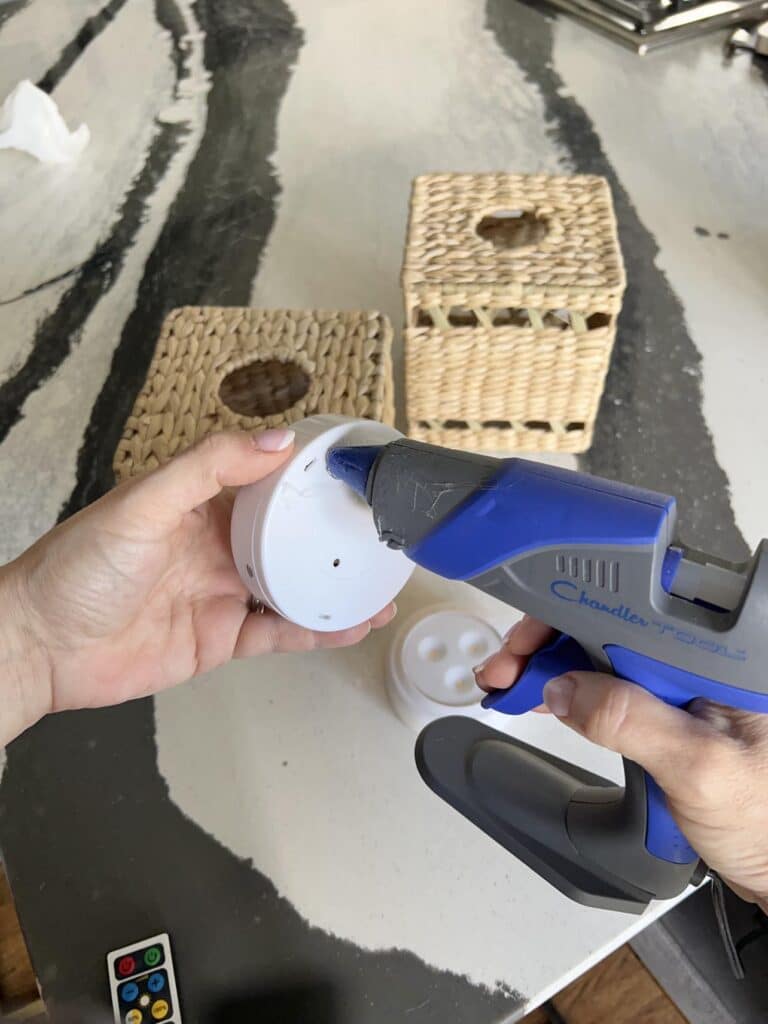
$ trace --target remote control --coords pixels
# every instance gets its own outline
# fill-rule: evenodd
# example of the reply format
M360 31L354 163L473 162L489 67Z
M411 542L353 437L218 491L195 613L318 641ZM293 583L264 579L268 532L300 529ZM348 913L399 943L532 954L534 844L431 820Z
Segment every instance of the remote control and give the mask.
M164 933L110 952L107 956L108 972L113 1010L116 1024L181 1024L179 1004L169 938L168 934Z

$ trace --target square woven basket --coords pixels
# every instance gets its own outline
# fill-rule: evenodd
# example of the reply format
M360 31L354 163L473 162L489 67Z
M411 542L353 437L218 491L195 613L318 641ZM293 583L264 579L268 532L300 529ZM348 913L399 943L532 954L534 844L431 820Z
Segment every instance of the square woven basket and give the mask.
M287 425L316 413L332 413L393 423L392 330L388 319L376 312L330 312L211 307L186 307L172 311L165 320L147 377L126 424L112 464L118 480L123 480L161 464L209 434L228 429L256 430Z
M542 175L476 174L431 174L414 180L402 277L406 320L405 345L406 409L410 437L442 445L483 450L538 450L580 452L589 447L614 340L625 280L610 192L606 180L593 176L553 177Z

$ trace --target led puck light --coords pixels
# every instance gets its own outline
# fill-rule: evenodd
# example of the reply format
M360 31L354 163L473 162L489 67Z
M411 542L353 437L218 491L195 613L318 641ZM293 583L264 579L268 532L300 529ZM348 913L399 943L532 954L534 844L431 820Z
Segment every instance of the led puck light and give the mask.
M296 433L294 458L264 480L239 489L234 505L231 527L232 548L239 575L254 597L287 619L302 626L324 632L345 629L365 621L393 600L408 580L414 568L404 555L380 543L370 508L351 488L327 474L326 455L329 449L340 445L374 445L387 443L401 436L397 431L378 422L320 414L292 425Z
M501 637L493 627L475 615L449 606L440 605L423 609L404 623L396 635L388 656L387 690L394 709L403 722L417 731L436 718L458 714L484 719L493 714L480 706L485 693L475 684L473 668L484 661L501 646Z

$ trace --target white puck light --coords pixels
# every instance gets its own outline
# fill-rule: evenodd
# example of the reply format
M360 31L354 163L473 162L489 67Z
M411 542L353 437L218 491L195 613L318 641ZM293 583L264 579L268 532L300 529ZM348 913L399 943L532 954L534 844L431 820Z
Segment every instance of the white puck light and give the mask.
M396 430L374 421L319 415L291 425L297 434L293 459L265 479L239 489L233 508L231 531L232 548L239 575L254 597L290 621L310 629L327 632L345 629L366 621L394 599L411 576L413 565L401 552L391 550L379 540L371 511L364 500L343 482L331 478L326 468L326 453L339 445L383 445L401 436Z
M421 610L399 628L389 652L387 686L389 696L394 709L403 722L417 731L435 719L452 713L482 717L491 714L480 706L485 693L475 684L473 669L501 647L501 637L493 627L473 614L443 605Z

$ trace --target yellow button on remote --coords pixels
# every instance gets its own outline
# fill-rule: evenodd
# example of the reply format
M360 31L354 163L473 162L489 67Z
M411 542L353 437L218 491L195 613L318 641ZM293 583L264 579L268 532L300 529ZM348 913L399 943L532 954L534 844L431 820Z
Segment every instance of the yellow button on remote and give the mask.
M159 1021L164 1019L168 1015L169 1009L169 1004L164 1000L161 999L156 1001L151 1008L151 1014L154 1019ZM134 1022L129 1022L129 1024L134 1024Z
M126 1015L125 1020L126 1024L141 1024L143 1017L142 1013L138 1010L134 1008L128 1011Z

